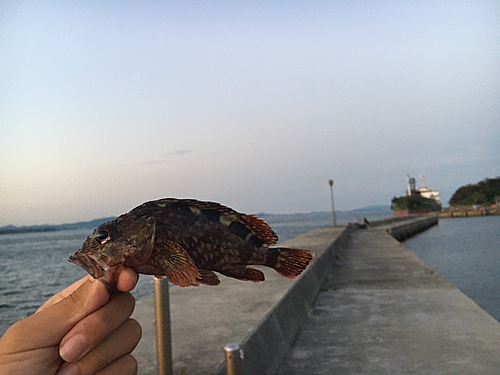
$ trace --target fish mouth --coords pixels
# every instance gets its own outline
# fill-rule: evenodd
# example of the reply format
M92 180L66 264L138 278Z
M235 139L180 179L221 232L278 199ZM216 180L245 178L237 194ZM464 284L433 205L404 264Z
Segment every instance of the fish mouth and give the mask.
M90 254L78 254L78 252L68 258L69 261L81 267L87 271L94 279L98 279L104 276L109 268L107 264L101 259L97 257Z

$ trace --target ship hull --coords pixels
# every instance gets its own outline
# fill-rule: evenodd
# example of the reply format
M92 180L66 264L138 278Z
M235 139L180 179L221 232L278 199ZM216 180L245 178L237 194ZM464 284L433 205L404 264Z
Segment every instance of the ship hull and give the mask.
M393 214L394 217L398 217L411 215L415 215L426 214L430 212L434 212L436 211L424 210L404 210L400 211L394 211Z
M411 215L416 214L423 214L431 212L439 212L441 209L441 205L433 199L425 198L419 195L413 195L407 196L397 197L393 198L391 206L395 217Z

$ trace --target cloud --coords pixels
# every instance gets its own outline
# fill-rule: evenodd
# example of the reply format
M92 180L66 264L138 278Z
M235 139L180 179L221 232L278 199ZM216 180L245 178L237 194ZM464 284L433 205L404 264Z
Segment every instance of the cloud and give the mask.
M185 155L192 152L192 150L183 149L179 149L171 152L165 155L166 157L167 158L150 160L138 163L138 165L157 165L164 164L172 161L170 157L176 157Z

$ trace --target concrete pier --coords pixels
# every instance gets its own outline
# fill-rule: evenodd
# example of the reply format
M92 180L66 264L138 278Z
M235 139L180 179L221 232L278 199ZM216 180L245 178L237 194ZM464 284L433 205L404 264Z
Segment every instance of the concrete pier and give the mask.
M266 282L257 284L221 277L221 285L217 287L182 288L174 287L170 291L174 374L225 374L224 345L237 342L244 351L243 375L290 374L408 374L499 373L500 360L496 358L500 340L500 324L405 248L388 233L403 238L436 224L436 216L387 219L372 222L369 229L357 229L356 225L320 228L279 245L290 247L310 249L316 253L314 261L300 277L294 280L285 279L267 267L259 268L266 274ZM154 303L152 296L140 300L133 315L143 326L143 338L134 353L139 362L139 375L156 374Z
M318 374L500 374L500 324L462 293L383 230L355 231L348 246L339 254L339 258L329 274L306 324L299 335L281 369L282 375Z

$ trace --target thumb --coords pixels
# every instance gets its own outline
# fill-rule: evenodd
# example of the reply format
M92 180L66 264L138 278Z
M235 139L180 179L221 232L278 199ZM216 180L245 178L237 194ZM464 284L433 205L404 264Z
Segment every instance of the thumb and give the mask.
M15 347L14 351L25 351L45 347L57 345L58 346L64 336L81 320L105 304L109 298L109 294L104 285L100 282L89 277L84 283L68 296L60 301L16 323L8 330L4 336L8 336L11 340L10 344L11 350ZM25 339L30 336L30 340Z

